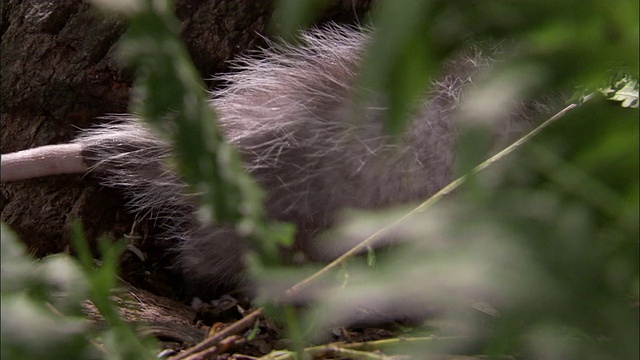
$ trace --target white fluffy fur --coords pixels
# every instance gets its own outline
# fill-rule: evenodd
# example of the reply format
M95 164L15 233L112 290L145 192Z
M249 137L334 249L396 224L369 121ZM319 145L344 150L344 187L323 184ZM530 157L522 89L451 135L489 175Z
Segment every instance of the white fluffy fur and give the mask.
M303 249L312 249L314 235L333 224L338 210L346 208L374 208L426 198L451 181L454 134L452 119L472 75L481 67L487 66L487 60L481 57L468 57L448 64L449 75L434 82L433 87L413 114L406 132L397 143L390 143L383 130L384 103L370 101L362 110L353 107L354 84L369 37L369 32L335 25L305 33L299 46L273 45L256 56L243 58L235 63L236 71L222 77L228 87L212 93L211 102L219 114L219 124L226 138L239 149L248 169L268 192L266 211L276 219L294 222L298 228L298 240ZM133 116L117 116L117 122L86 131L76 141L84 148L84 155L104 184L124 189L130 197L133 211L154 216L177 247L179 266L191 281L208 286L239 283L242 279L242 255L246 245L231 229L200 223L195 213L194 199L184 194L185 186L177 174L167 168L165 160L170 154L170 147ZM514 121L524 121L520 115Z

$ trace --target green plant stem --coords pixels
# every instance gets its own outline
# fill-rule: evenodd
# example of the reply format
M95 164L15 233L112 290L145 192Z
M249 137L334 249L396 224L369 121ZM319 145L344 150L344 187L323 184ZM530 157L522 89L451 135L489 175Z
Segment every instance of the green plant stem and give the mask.
M363 359L383 359L387 357L372 352L378 350L412 344L412 345L441 344L444 342L457 342L466 337L442 337L428 336L426 337L402 338L394 338L363 342L347 343L339 342L311 347L304 349L304 353L308 356L312 357L326 354L330 354L352 358ZM276 351L264 356L259 359L264 360L281 360L296 359L296 353L288 351Z
M504 158L522 145L530 140L548 126L562 117L568 112L580 104L574 103L569 105L509 146L475 167L468 173L456 179L425 201L410 211L398 220L385 226L347 251L336 259L315 273L289 288L285 293L285 297L289 298L293 298L309 284L327 273L331 270L344 262L349 258L362 252L377 239L381 236L399 225L412 216L425 210L456 189L466 181L470 177L484 170L493 164ZM586 96L583 102L589 101L593 96L593 94Z

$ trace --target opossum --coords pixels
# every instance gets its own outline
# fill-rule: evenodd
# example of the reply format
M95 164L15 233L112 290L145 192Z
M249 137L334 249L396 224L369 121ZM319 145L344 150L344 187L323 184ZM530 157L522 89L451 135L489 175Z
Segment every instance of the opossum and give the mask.
M347 208L372 209L428 198L452 180L456 128L453 121L476 72L492 65L488 57L474 53L448 62L443 77L435 81L416 107L402 136L390 140L384 129L386 106L375 95L362 107L355 108L356 83L366 46L371 40L371 31L344 26L332 25L304 32L298 45L272 45L257 56L243 57L235 63L237 71L221 76L227 86L211 93L211 105L217 110L219 126L226 139L239 150L247 170L267 192L265 211L275 219L294 223L297 227L297 240L303 250L313 250L316 235L334 225L339 211ZM114 115L110 123L84 131L70 144L47 146L2 156L2 182L60 173L93 173L103 185L120 189L127 194L132 212L154 217L168 239L175 243L178 267L189 281L201 289L240 284L244 281L242 257L248 247L230 226L214 226L198 219L195 196L186 194L186 186L178 174L167 166L167 159L171 154L171 146L133 115ZM530 125L533 111L523 111L526 105L513 110L509 119L497 125L498 137Z

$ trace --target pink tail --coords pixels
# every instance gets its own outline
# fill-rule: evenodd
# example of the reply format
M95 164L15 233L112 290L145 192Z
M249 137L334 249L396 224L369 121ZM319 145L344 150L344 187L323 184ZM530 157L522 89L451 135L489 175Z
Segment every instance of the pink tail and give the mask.
M0 177L2 183L59 174L83 173L87 171L87 167L84 162L82 156L82 148L80 144L62 144L58 145L51 145L30 149L8 154L1 155L1 160Z

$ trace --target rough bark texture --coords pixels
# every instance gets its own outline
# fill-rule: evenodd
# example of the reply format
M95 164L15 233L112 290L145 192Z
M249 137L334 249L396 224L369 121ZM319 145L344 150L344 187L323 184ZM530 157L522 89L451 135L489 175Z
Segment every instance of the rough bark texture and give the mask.
M114 47L124 30L124 21L99 13L88 4L78 0L2 0L2 17L1 70L1 152L6 153L39 146L71 141L79 129L90 127L106 114L127 112L131 74L123 70ZM180 283L165 273L170 260L164 251L167 244L156 244L153 240L153 224L138 222L124 209L122 197L115 191L102 188L90 177L67 175L1 185L1 219L13 229L35 255L40 256L67 250L70 226L75 219L81 220L89 241L105 235L115 239L127 235L135 224L134 236L129 236L132 247L139 249L146 260L141 261L138 250L126 252L122 262L123 277L134 284L159 294L174 296ZM265 34L272 11L272 1L238 0L177 0L176 12L182 23L182 37L198 69L205 78L227 70L226 62L238 53L265 44L259 34ZM369 6L370 0L333 0L321 20L355 21Z

